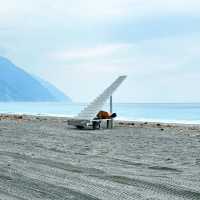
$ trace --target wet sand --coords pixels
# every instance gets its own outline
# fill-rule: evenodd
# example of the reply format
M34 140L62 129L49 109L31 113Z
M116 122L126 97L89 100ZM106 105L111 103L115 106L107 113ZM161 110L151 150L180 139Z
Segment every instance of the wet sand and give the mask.
M5 200L45 199L60 200L68 199L79 200L114 200L118 199L155 200L166 200L187 199L200 200L200 127L196 125L184 125L134 122L117 122L114 129L110 130L78 130L67 126L67 119L63 118L27 116L7 116L5 115L0 117L0 199Z

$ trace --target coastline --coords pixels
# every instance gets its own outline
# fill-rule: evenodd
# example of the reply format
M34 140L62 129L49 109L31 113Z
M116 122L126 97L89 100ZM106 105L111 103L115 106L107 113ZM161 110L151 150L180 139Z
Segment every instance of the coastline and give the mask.
M155 103L157 104L146 103L148 104L141 103L143 104L133 103L129 104L125 103L119 104L114 104L114 109L118 116L115 120L124 121L152 122L159 123L167 123L174 124L172 123L185 124L200 124L200 104L196 103L192 104L182 104L184 103L177 104L173 103L173 104L168 103L164 104ZM40 102L36 103L30 102L12 102L10 103L0 103L1 109L0 113L11 114L20 114L45 116L64 117L72 117L76 115L88 104L76 103L71 104L63 103L54 103L48 102L44 103ZM109 110L108 105L102 109Z
M138 121L126 120L114 120L114 127L129 128L154 128L161 129L162 132L164 128L165 129L173 129L189 131L200 131L200 124L190 124L178 123L158 122ZM0 114L0 120L14 120L21 121L23 120L28 121L35 120L46 121L46 120L54 122L56 121L58 122L67 123L67 120L72 119L72 117L61 116L41 115L37 115L17 114Z

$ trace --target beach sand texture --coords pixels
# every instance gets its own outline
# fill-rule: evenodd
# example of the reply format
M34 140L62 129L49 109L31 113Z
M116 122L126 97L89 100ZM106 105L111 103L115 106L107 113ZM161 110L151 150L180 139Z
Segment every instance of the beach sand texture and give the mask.
M0 119L0 199L5 200L11 200L18 199L22 200L29 199L34 200L43 199L62 200L66 199L79 200L115 200L119 199L154 200L180 200L185 199L200 200L200 127L177 126L138 124L129 125L121 123L111 130L80 130L69 128L65 118L20 116L17 117L5 116Z

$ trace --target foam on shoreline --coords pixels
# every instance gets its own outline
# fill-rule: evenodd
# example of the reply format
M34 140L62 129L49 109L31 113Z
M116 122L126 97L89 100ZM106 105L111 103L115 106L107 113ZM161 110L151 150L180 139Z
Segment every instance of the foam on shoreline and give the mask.
M200 120L176 120L168 119L164 120L162 119L146 118L132 119L125 117L117 117L116 121L132 122L145 123L156 123L169 124L192 125L199 125L200 127ZM50 117L61 118L73 118L74 116L75 115L58 114L40 113L24 113L16 112L18 113L11 112L7 112L9 113L0 113L0 115L4 115L2 116L8 115L10 116L15 115L32 116Z
M134 120L136 121L124 120L116 120L114 121L115 127L134 128L134 127L141 128L161 128L159 129L166 128L175 128L182 129L199 130L200 132L200 124L179 123L168 122L156 121L150 121L152 122L146 121L140 121ZM55 121L56 120L63 121L67 121L67 120L72 118L72 116L67 116L61 115L57 116L53 115L42 115L38 114L34 115L22 114L0 114L0 120L32 120L36 119L41 120L51 120Z

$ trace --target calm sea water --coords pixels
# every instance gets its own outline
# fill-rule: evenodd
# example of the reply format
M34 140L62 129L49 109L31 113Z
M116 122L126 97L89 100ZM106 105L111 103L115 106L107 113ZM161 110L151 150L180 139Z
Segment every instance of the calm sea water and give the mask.
M159 103L161 104L153 103L155 104L147 103L118 103L113 105L113 109L118 115L118 119L126 120L149 121L170 122L185 123L200 124L200 103L182 104L175 103L165 104ZM11 114L15 113L24 114L44 115L61 116L74 116L78 114L87 104L81 103L67 103L69 104L63 103L27 103L21 102L19 103L0 103L0 113L7 113ZM104 108L105 110L109 110L108 104Z

